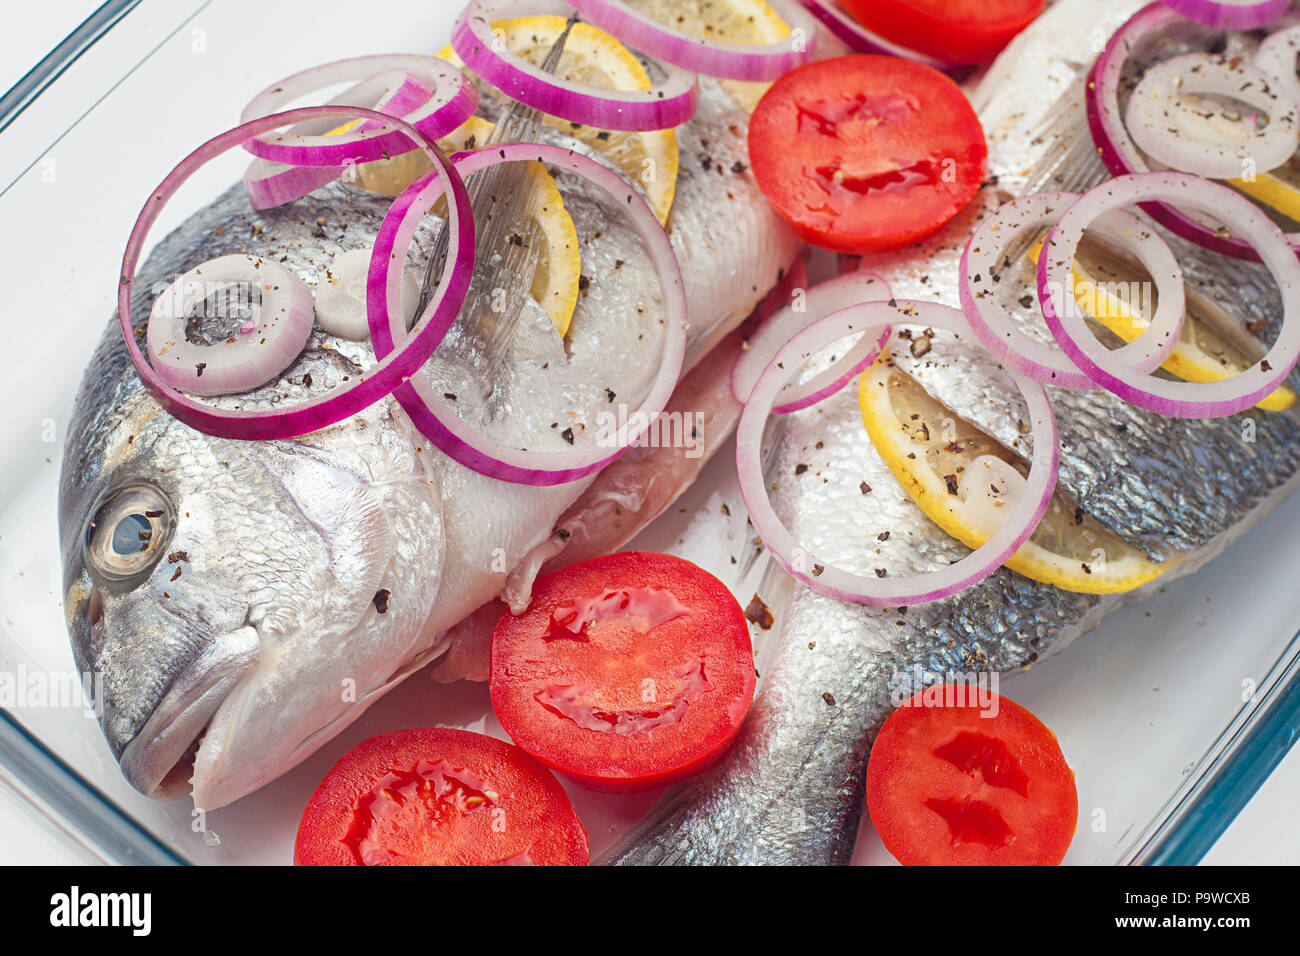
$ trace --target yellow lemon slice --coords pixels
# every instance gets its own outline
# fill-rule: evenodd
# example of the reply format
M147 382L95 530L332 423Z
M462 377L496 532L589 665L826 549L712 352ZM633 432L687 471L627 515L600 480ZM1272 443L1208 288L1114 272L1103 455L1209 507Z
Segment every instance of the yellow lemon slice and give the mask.
M1268 206L1295 222L1300 222L1300 191L1290 182L1271 173L1265 173L1257 176L1252 180L1237 179L1227 180L1228 184L1264 205Z
M576 138L607 159L628 178L640 183L654 212L662 224L666 225L675 194L680 162L675 129L641 132L604 131L547 115L546 123ZM624 91L649 89L654 85L640 62L619 40L593 26L580 22L571 31L555 75L566 81L604 89ZM510 52L534 63L540 63L562 33L567 21L561 16L541 15L494 22L493 30ZM449 45L436 55L464 70L464 64Z
M627 5L648 17L691 35L727 43L747 45L767 45L784 39L791 35L791 29L767 0L627 0ZM723 80L720 85L750 114L772 84L765 82L747 82Z
M887 351L859 379L859 408L871 441L887 466L931 521L970 548L980 547L997 531L1016 499L1028 472L1027 462L981 430L963 420L929 394L916 380L896 367ZM1157 563L1084 514L1065 492L1058 490L1037 530L1005 565L1026 577L1070 591L1099 594L1128 592L1154 579L1170 565Z
M1098 250L1091 242L1087 253L1081 250L1073 268L1074 296L1086 313L1125 342L1133 341L1149 328L1155 307L1152 295L1119 295L1117 291L1144 288L1142 278L1117 260ZM1197 383L1215 382L1230 378L1255 364L1243 352L1214 331L1204 319L1218 311L1217 306L1190 288L1186 290L1187 314L1179 342L1160 368L1186 381ZM1282 386L1256 404L1263 411L1282 411L1296 403L1296 393L1287 386ZM1041 243L1029 253L1036 263L1041 248ZM1220 317L1219 327L1230 320Z

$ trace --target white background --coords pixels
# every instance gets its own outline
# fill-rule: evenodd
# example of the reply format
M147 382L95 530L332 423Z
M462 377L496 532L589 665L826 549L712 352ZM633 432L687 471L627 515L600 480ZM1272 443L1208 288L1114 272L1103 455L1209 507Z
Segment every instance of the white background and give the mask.
M1300 827L1295 826L1294 813L1300 791L1300 750L1291 754L1206 857L1205 864L1237 864L1296 863L1300 858ZM5 13L5 29L0 32L0 92L8 88L99 5L88 0L45 0L41 3L16 5ZM0 791L0 831L7 836L0 844L0 864L71 863L82 859L66 840L33 820L29 809L5 791Z

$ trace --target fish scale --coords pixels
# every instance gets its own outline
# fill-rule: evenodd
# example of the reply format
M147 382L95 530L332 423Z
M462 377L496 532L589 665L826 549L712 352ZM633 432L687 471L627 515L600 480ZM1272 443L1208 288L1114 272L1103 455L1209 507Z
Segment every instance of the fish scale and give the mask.
M615 865L686 863L848 864L862 812L866 759L879 726L899 702L949 673L1015 673L1062 649L1123 603L1139 600L1175 576L1193 572L1277 505L1300 482L1300 427L1292 415L1251 412L1216 421L1173 420L1130 406L1104 391L1048 390L1063 437L1060 485L1095 519L1154 556L1181 559L1155 583L1128 595L1104 597L1067 592L1002 569L958 595L920 607L880 609L841 603L797 584L772 600L781 630L778 648L736 744L718 766L672 791L601 859ZM764 474L777 512L813 559L869 576L878 567L897 577L939 569L971 553L929 521L884 464L866 435L853 388L813 408L783 417L770 427ZM992 185L937 238L897 254L866 258L863 267L886 277L898 299L924 299L959 307L957 280L961 251L978 220L1023 188L1041 156L1072 141L1037 136L1053 111L1083 118L1082 102L1053 100L1073 89L1097 52L1095 35L1108 36L1143 4L1123 0L1060 0L1008 48L973 95L989 138ZM894 359L950 409L1025 454L1023 402L992 358L974 343L939 332L922 360L894 341ZM1210 292L1229 288L1244 266L1229 261L1211 275L1198 256L1187 278ZM1241 313L1263 316L1276 331L1279 314L1258 282L1232 301ZM890 539L877 549L877 536L886 530Z

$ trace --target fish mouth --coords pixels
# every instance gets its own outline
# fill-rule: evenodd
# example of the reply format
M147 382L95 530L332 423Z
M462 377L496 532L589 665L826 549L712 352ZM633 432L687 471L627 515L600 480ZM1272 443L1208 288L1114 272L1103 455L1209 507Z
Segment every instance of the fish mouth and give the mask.
M171 799L187 793L195 756L212 716L243 677L256 663L260 655L260 640L256 630L246 625L219 637L183 672L176 678L145 724L123 750L119 761L122 772L132 786L145 795L160 799Z

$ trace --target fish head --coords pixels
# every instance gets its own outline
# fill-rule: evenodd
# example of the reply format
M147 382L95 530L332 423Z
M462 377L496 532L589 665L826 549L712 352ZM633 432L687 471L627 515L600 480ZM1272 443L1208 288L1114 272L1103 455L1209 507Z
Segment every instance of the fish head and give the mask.
M413 653L440 574L442 545L441 510L431 472L395 409L384 402L351 420L294 441L242 442L200 433L169 416L137 382L124 382L111 397L84 393L70 431L60 503L66 615L78 668L96 676L100 725L127 779L138 791L159 798L181 796L193 785L196 803L211 809L251 791L310 753L303 741L350 710Z

